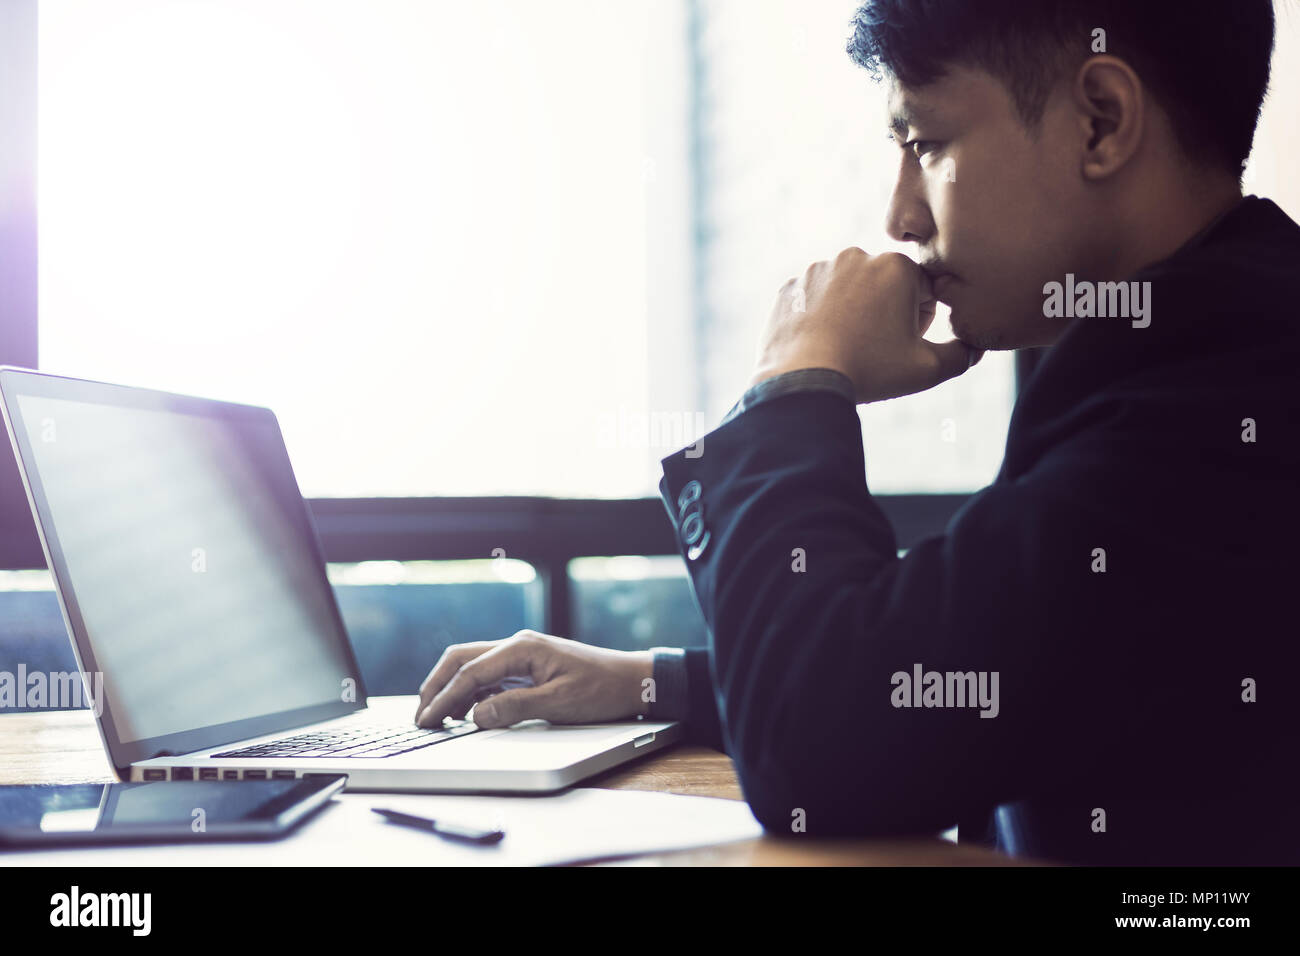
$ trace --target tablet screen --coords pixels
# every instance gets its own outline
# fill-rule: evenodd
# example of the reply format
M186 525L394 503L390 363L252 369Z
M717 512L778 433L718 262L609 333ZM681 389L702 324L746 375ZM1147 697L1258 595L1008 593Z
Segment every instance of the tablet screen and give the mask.
M262 837L283 832L342 787L345 776L332 775L296 780L162 782L0 787L0 843L24 844L125 841L151 839L195 840L209 838Z

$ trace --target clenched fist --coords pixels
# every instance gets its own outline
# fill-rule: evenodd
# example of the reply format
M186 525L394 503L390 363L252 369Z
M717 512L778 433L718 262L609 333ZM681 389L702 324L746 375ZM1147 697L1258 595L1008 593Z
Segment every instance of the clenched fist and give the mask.
M802 276L785 282L761 338L757 364L750 386L779 374L803 368L829 368L842 372L853 382L859 404L920 392L966 371L983 353L955 339L938 344L921 338L933 320L937 303L929 276L911 259L897 252L871 255L856 247L843 250L833 261L814 262Z

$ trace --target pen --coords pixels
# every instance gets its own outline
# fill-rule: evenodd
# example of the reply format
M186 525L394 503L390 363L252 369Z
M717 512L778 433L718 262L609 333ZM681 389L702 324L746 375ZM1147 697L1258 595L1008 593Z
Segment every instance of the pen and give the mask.
M389 809L372 807L373 811L384 817L390 822L407 826L433 833L448 839L480 845L488 845L498 843L506 834L501 830L486 830L413 815Z

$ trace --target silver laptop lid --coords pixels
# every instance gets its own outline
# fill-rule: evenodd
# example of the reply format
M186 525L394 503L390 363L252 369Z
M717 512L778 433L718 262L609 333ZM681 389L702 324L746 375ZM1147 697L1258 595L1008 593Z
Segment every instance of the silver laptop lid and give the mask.
M0 401L82 673L103 676L100 728L114 766L121 774L135 760L193 751L344 715L365 706L364 685L337 607L311 517L297 485L277 421L267 409L5 368L0 369Z

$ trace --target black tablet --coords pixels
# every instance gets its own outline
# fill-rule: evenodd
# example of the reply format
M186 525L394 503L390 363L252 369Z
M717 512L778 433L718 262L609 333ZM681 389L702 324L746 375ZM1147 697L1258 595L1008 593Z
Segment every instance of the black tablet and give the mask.
M0 847L149 842L187 842L208 840L269 839L284 835L325 803L346 784L346 775L329 774L294 780L236 781L187 781L67 785L0 786Z

